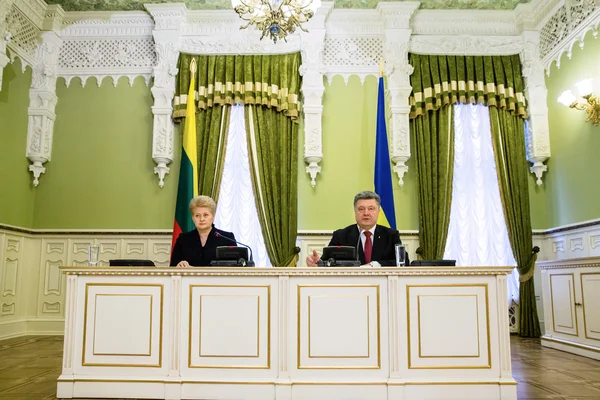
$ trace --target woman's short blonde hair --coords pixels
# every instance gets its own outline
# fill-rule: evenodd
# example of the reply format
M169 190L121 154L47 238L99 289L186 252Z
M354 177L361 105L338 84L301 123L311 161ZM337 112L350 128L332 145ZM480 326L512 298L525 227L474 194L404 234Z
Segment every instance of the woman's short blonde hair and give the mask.
M203 195L194 197L189 203L190 212L193 213L195 208L202 207L209 209L213 215L215 215L216 209L216 203L211 197Z

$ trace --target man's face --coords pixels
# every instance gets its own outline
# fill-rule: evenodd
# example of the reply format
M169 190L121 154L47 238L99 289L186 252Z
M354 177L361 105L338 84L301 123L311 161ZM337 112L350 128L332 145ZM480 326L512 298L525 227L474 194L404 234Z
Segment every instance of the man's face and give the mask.
M357 223L361 228L365 230L369 230L376 225L378 218L380 208L375 199L358 200L355 207L355 218Z

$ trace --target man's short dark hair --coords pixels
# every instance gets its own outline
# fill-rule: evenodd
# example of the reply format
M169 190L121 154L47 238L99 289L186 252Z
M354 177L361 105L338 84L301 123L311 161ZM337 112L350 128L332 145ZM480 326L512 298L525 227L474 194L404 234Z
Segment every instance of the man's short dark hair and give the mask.
M354 206L356 209L357 202L360 200L368 200L372 199L376 200L378 206L380 206L381 202L380 196L376 193L371 191L360 191L354 198Z

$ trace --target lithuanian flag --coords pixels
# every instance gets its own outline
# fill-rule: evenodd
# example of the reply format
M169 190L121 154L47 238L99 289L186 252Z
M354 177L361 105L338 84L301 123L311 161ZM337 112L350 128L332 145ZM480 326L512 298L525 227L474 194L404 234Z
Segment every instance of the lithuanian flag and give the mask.
M194 228L194 224L189 211L189 204L192 198L198 195L198 178L197 155L196 123L195 102L194 90L195 86L196 59L192 59L190 66L190 72L191 78L187 98L187 102L184 131L183 135L180 171L176 204L175 217L173 232L172 248L181 232L188 232Z
M384 83L382 71L379 79L378 98L376 136L376 149L374 175L374 185L375 191L381 198L381 210L377 224L388 226L396 230L396 223L393 194L391 169L387 135L385 114Z

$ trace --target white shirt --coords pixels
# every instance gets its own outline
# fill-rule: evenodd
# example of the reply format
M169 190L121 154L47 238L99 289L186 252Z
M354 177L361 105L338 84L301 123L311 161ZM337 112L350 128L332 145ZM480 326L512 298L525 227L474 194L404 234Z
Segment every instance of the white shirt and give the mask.
M363 252L364 254L364 248L366 239L366 235L365 234L366 230L362 229L361 227L357 225L358 229L359 229L361 242L362 244ZM367 231L371 232L371 237L372 245L374 245L376 224L370 229ZM381 267L380 263L376 261L372 261L369 263L365 264L366 266L377 267Z

